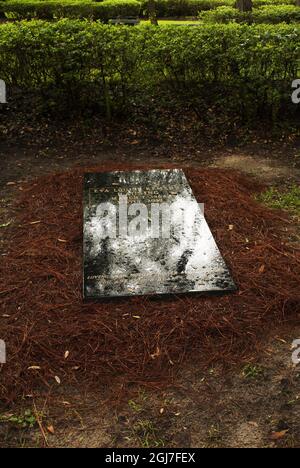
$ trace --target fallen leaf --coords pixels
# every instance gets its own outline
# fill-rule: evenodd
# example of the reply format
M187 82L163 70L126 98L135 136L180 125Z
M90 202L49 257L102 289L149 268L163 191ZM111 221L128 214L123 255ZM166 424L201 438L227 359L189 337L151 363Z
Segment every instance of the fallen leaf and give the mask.
M1 419L6 420L4 419L9 419L15 416L14 415L13 413L6 413L2 415L1 418Z
M50 426L47 426L47 430L49 433L54 434L55 432L54 428L51 424Z
M254 421L250 421L249 424L249 425L254 427L258 427L258 423Z
M157 357L159 357L161 353L159 347L157 347L155 353L151 354L151 358L154 359Z
M281 342L285 344L287 344L287 341L281 338L276 337L276 340Z
M5 228L9 226L10 226L12 221L10 221L6 223L0 225L0 228Z
M289 429L278 432L273 432L271 435L271 440L279 440L283 438L284 438L288 431L288 430Z

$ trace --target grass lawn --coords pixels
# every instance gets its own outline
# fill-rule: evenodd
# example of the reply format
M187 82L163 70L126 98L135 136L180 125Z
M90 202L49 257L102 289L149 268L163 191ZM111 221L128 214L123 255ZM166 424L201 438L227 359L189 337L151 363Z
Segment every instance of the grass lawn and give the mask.
M258 197L260 201L264 203L268 206L272 208L282 209L290 211L293 214L300 216L300 188L298 185L294 185L287 189L282 191L272 187Z

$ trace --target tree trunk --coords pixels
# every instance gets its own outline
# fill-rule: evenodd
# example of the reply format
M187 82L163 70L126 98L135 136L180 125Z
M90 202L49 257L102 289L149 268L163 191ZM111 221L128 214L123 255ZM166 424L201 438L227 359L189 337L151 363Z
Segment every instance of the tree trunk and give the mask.
M157 26L158 24L156 13L156 9L155 0L148 0L148 11L150 23Z
M253 1L251 0L237 0L236 2L236 6L239 10L241 12L251 12L253 8Z

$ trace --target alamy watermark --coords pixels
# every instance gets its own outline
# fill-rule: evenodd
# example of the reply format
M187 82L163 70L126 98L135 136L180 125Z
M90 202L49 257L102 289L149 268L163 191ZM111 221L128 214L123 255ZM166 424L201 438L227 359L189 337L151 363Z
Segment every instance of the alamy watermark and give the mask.
M6 343L2 340L0 340L0 364L5 364L6 362Z
M292 354L292 361L294 365L296 365L300 364L300 339L297 339L293 341L292 345L292 349L294 350Z
M300 102L300 79L297 79L292 82L292 87L294 90L292 94L292 102L295 104L299 104Z
M193 203L180 196L171 203L151 203L149 207L143 203L137 202L129 204L127 195L119 195L119 203L104 202L97 205L95 213L91 220L91 228L97 233L97 237L101 239L109 238L113 239L120 238L151 238L156 239L160 238L167 239L173 236L177 230L177 234L184 234L185 238L190 238L195 235L195 231L199 225L199 218L203 218L204 208L204 204Z
M5 104L7 103L6 96L6 83L2 80L0 78L0 102L1 104Z
M292 101L295 105L300 103L300 79L295 79L292 83L292 89L294 89L291 96ZM6 94L6 85L5 81L0 79L0 102L1 104L5 104L7 103Z

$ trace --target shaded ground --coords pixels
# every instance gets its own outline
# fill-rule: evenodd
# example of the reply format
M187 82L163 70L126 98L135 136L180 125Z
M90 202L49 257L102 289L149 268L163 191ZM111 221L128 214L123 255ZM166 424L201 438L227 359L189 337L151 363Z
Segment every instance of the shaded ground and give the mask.
M273 336L266 337L266 351L259 361L251 363L245 368L225 371L216 367L205 373L198 371L195 361L183 372L177 385L163 392L152 393L144 389L135 388L135 397L114 407L106 402L106 388L99 389L99 393L79 394L76 388L61 388L61 399L33 402L31 397L20 406L2 410L2 417L7 420L0 422L0 447L21 446L123 447L148 446L185 447L252 447L283 446L300 447L299 419L300 415L300 367L291 365L291 343L300 336L300 326L294 330L285 329ZM267 146L259 151L254 145L242 149L211 150L194 147L180 148L179 143L170 149L167 145L143 145L133 134L122 146L112 147L100 138L91 144L86 140L79 143L54 145L47 141L42 144L31 146L22 142L16 146L3 144L1 152L1 223L8 221L13 214L10 209L11 201L19 189L19 182L76 165L93 166L106 160L129 161L169 162L174 161L185 166L232 167L257 177L272 185L286 184L293 180L300 181L298 165L299 149L291 147L282 151L280 144L274 149L268 150ZM29 423L24 416L24 410L30 410ZM16 414L20 416L17 422L13 419ZM117 388L116 394L122 390Z
M291 364L291 337L300 336L300 329L291 331L286 330L279 336L272 336L269 341L267 351L259 362L253 363L245 368L227 372L216 367L205 373L197 371L197 363L192 363L183 374L178 386L167 391L155 393L142 389L136 389L136 396L116 408L106 403L103 397L105 389L97 394L80 395L72 389L63 389L61 399L35 402L38 414L44 413L42 423L45 433L45 439L37 425L32 429L21 429L18 424L8 423L0 424L1 446L24 446L37 447L47 445L51 447L237 447L300 447L299 419L300 415L300 369ZM33 402L28 397L27 408L31 408ZM11 410L6 416L12 415Z

